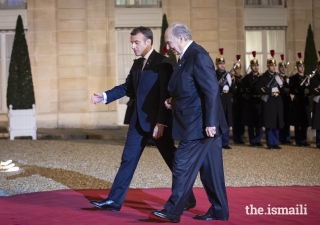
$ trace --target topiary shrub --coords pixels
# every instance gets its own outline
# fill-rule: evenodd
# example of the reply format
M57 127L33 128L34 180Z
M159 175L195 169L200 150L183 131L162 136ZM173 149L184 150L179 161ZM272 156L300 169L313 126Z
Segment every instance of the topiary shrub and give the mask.
M9 109L9 105L13 105L13 109L31 109L33 104L35 104L34 88L33 83L30 62L27 44L24 31L23 22L21 17L19 14L17 21L11 57L9 68L9 73L7 91L7 106Z

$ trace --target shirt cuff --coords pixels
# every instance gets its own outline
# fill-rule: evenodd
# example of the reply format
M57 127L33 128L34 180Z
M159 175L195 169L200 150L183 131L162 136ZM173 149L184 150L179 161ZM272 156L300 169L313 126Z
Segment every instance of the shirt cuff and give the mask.
M107 104L107 96L105 92L101 93L103 94L103 103L106 104Z

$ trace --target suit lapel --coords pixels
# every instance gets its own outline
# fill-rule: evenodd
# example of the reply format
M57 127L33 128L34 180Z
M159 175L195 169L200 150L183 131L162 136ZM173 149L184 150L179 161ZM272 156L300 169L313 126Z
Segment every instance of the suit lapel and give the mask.
M171 80L173 80L179 72L180 71L185 67L186 63L186 62L191 51L195 46L197 44L193 41L189 47L187 49L185 53L184 53L182 58L177 64L172 75Z
M148 70L149 66L150 68L154 62L155 57L156 53L155 55L155 50L153 50L148 59L147 60L147 61L143 69L143 71Z
M135 62L136 65L133 66L135 66L135 70L134 75L135 75L134 80L134 84L136 91L139 83L139 79L141 74L141 63L143 63L142 60L142 58L138 58Z
M153 50L150 55L146 62L144 67L143 70L141 70L143 65L143 60L145 59L139 58L138 57L137 62L135 76L136 76L134 80L135 80L135 83L136 91L140 81L142 71L144 71L148 70L154 63L154 62L156 59L156 52L157 51Z
M196 45L197 44L193 41L187 49L185 53L184 53L182 58L178 63L176 66L174 73L174 74L179 72L180 70L184 68L185 65L189 55L192 50Z

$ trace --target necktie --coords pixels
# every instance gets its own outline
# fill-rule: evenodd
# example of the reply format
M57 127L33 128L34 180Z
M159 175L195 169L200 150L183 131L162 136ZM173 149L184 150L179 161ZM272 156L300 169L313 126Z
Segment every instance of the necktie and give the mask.
M141 60L139 68L140 68L142 72L143 69L145 64L144 61L145 63L145 58L141 57Z
M145 58L141 57L140 60L138 68L138 77L137 75L138 81L139 81L141 74L144 64Z

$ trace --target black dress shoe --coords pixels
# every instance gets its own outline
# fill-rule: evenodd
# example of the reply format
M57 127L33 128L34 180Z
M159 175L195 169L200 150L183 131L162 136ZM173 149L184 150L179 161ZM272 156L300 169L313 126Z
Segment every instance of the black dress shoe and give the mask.
M278 145L274 145L273 148L276 149L283 149Z
M235 144L245 144L245 142L243 141L234 141Z
M150 146L155 146L154 140L151 138L147 141L147 144L145 145Z
M96 207L101 209L105 209L113 211L120 211L121 207L122 206L109 199L106 199L102 201L90 201L90 203L94 205Z
M197 215L194 217L192 218L199 220L229 220L226 218L216 218L212 216L208 213L201 215Z
M307 147L311 146L310 145L309 143L303 143L300 145Z
M250 144L251 147L255 147L255 144Z
M166 219L173 222L178 223L180 222L180 215L177 215L169 213L166 209L162 209L164 210L153 210L151 213L156 216L162 218Z
M224 149L230 149L232 148L228 145L226 145L221 147Z
M255 145L260 147L264 145L260 143L256 143Z
M187 202L186 207L185 205L184 211L186 211L190 209L195 207L196 206L196 202Z
M266 148L270 150L274 149L274 146L269 146Z

